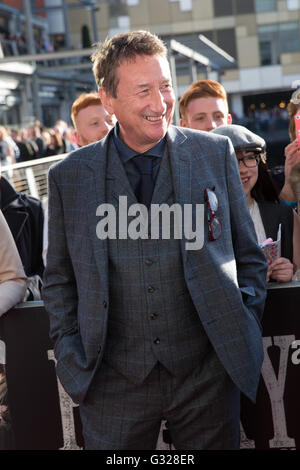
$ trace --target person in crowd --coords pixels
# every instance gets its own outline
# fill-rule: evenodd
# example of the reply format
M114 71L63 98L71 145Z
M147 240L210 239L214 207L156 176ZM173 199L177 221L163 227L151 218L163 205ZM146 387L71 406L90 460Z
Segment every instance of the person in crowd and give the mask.
M115 124L115 118L106 111L97 92L82 93L73 103L71 113L71 117L76 133L77 142L81 146L87 145L103 138Z
M18 162L23 162L35 159L37 157L39 150L37 144L33 140L28 138L28 132L26 128L19 129L11 129L11 136L17 146L18 146L19 152Z
M42 158L46 156L47 146L46 148L46 143L43 138L41 132L40 127L38 126L29 126L27 129L27 133L28 139L32 146L32 144L34 144L35 150L35 158Z
M64 130L63 134L63 138L67 141L67 145L68 151L69 152L78 148L77 139L75 133L76 135L76 132L73 126L68 126L67 129Z
M5 140L8 144L12 148L14 157L13 158L12 163L17 163L20 156L20 151L17 145L11 135L11 131L8 131L7 135L5 139Z
M20 257L17 250L16 246L9 228L1 211L0 212L0 316L2 316L17 304L23 300L26 290L26 278ZM5 365L6 361L4 350L0 347L0 450L8 450L13 448L13 435L11 427L8 400Z
M296 164L300 162L300 150L299 141L296 137L294 117L300 110L300 90L299 93L295 93L292 97L288 106L289 120L289 134L291 142L285 148L285 180L284 185L281 191L281 198L287 201L291 202L297 200L295 195L292 187L289 181L289 177L291 170Z
M86 449L155 449L162 419L166 419L175 449L238 449L240 428L240 389L251 399L255 399L263 356L260 319L265 305L267 263L258 245L242 187L232 145L227 138L171 125L175 102L166 47L158 37L146 31L135 31L114 36L98 46L93 55L93 69L101 100L108 113L116 115L117 123L106 136L95 144L79 148L49 170L49 244L43 291L43 300L50 319L50 335L53 341L59 379L73 400L79 404ZM106 236L98 226L100 213L110 207L122 224L128 212L123 203L125 195L132 209L139 203L141 213L146 214L152 205L164 203L169 207L177 202L181 208L204 204L206 209L202 220L203 240L190 250L186 239L179 240L171 217L170 238L165 239L161 225L158 237L129 235L130 224L120 228L119 236ZM187 215L185 225L193 222Z
M43 230L44 216L42 202L38 199L26 194L22 194L14 189L14 188L4 176L0 174L0 207L13 236L21 259L26 276L30 278L32 286L35 282L38 286L44 270L44 266L42 256Z
M8 165L16 162L15 161L15 160L13 148L7 140L8 134L8 133L5 127L0 125L0 163L3 165Z
M50 139L50 140L47 146L46 152L46 156L50 156L63 154L66 153L66 146L63 138L60 132L57 128L56 130L48 127L47 132L49 133Z
M273 280L281 282L287 282L291 281L296 270L300 268L300 220L296 212L286 205L281 203L278 197L276 188L270 176L266 162L266 143L263 139L243 126L237 125L221 126L211 131L215 134L229 137L234 147L239 166L241 181L246 195L251 217L254 223L258 241L261 244L270 237L274 242L277 238L279 226L281 225L281 251L280 256L269 262L267 280Z
M56 121L54 128L54 130L58 140L63 142L62 143L63 147L63 152L61 153L66 153L71 151L72 150L71 146L71 142L69 140L67 136L67 134L69 127L66 121L60 119Z
M181 117L180 122L181 126L205 131L209 131L221 125L232 124L232 118L228 108L227 94L224 88L220 83L213 80L199 80L191 85L180 98L179 107Z

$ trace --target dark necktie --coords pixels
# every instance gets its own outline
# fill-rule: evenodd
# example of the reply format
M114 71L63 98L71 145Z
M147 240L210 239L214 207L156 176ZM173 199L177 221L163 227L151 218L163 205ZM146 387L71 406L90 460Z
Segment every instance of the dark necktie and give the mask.
M145 205L148 209L150 207L154 186L153 176L152 172L153 158L152 156L144 155L136 155L132 160L135 165L140 173L140 180L137 188L136 195L138 202Z

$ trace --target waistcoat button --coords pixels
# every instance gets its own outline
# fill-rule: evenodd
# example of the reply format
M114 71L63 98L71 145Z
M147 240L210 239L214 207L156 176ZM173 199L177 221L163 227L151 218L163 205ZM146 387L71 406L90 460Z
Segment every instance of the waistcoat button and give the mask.
M151 266L153 263L154 262L150 259L146 259L145 262L145 263L147 266Z

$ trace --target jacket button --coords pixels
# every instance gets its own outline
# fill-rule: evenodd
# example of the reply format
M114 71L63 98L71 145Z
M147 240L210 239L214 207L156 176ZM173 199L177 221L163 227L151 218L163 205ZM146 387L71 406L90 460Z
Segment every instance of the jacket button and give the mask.
M156 313L152 313L150 316L151 319L153 320L157 318L157 314Z
M156 345L160 344L160 339L158 338L157 337L154 341L154 342Z
M153 286L148 286L147 290L148 290L149 293L153 293L155 290Z
M106 310L107 306L107 302L105 301L103 301L103 306Z
M147 266L151 266L153 263L154 262L150 259L146 259L145 262L145 263Z

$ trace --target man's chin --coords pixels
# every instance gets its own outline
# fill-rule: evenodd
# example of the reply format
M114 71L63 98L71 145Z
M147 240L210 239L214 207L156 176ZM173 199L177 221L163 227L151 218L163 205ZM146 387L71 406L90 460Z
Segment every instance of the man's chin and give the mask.
M149 138L153 141L157 142L162 139L165 135L168 129L168 127L167 123L162 123L161 121L160 125L157 125L154 129L154 125L153 127L148 134Z

